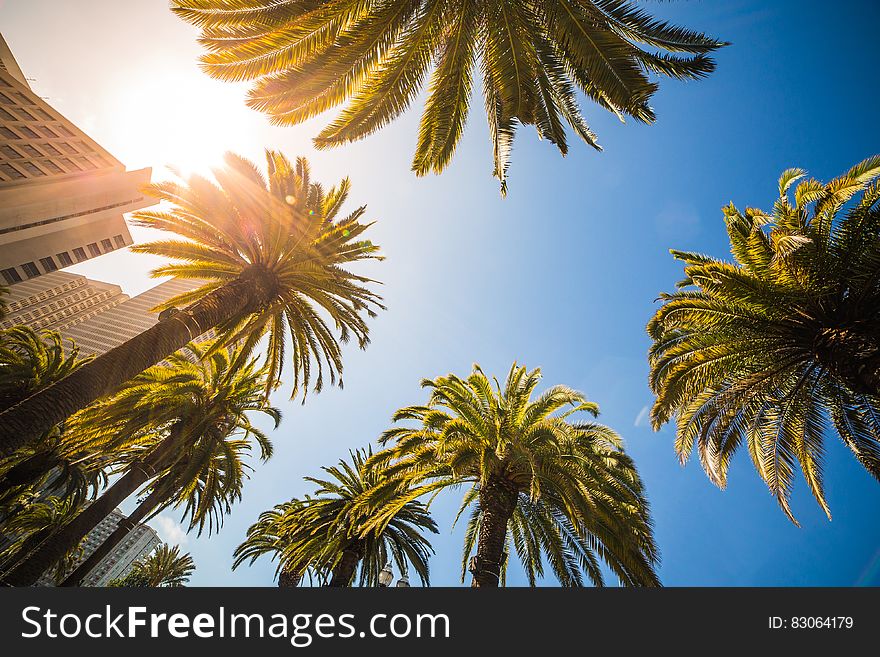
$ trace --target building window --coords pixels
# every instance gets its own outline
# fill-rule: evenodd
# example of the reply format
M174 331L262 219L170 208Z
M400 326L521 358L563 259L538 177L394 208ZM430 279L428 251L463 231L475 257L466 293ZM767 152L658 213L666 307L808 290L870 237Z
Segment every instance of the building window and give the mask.
M14 100L8 96L4 94L0 93L0 103L2 103L12 105L16 104Z
M49 273L58 269L56 264L51 256L43 258L41 258L40 261L46 273Z
M34 139L38 138L37 133L27 127L19 126L18 129L21 133L30 138Z
M15 268L10 268L4 269L0 272L6 284L13 284L17 282L21 282L22 280L21 276Z
M34 176L46 176L45 172L40 169L34 164L30 162L23 162L21 165L27 172Z
M0 127L0 134L9 139L20 139L21 137L7 127L3 126L5 127Z
M102 247L104 248L105 252L113 250L114 247L109 239L103 239L101 242Z
M125 246L125 242L123 236L121 235L115 235L114 238L117 248L121 248Z
M16 110L18 114L28 121L36 121L36 118L26 110L20 108Z
M45 120L54 120L52 116L47 112L41 108L37 108L33 110L39 117Z
M70 170L75 172L81 170L79 166L67 158L60 158L58 161Z
M40 274L39 270L33 262L28 262L21 265L22 269L29 278L33 278L39 276Z
M59 131L66 136L70 137L74 137L75 135L74 133L65 126L61 125L57 127Z
M60 156L61 152L51 144L45 143L47 144L41 144L41 146L48 154L56 156Z
M12 179L19 179L27 177L21 172L14 167L7 163L0 163L0 170L7 176Z
M17 92L14 94L19 100L19 101L25 104L30 105L34 105L35 103L29 98L24 94Z
M4 120L13 121L17 119L11 114L7 111L1 108L0 109L0 118L3 118Z
M95 169L98 167L87 158L83 157L76 157L76 161L81 167L85 167L87 169Z
M87 245L87 247L92 257L96 257L101 255L101 252L96 243L91 243Z
M13 159L18 159L24 156L10 146L4 144L0 149L0 153L1 153L8 158Z
M76 258L77 262L81 262L87 259L84 249L80 247L73 248L74 257Z
M78 152L75 147L70 144L66 142L59 142L59 146L66 152L70 154L75 154Z
M42 168L46 169L52 173L57 174L62 174L65 172L53 162L49 160L41 160L39 163Z
M45 126L38 126L38 130L45 136L51 138L59 138L59 135L49 128Z
M43 157L43 154L38 151L35 147L29 144L21 145L22 150L29 155L36 157Z
M56 255L62 267L65 267L73 265L73 261L67 251L56 254Z

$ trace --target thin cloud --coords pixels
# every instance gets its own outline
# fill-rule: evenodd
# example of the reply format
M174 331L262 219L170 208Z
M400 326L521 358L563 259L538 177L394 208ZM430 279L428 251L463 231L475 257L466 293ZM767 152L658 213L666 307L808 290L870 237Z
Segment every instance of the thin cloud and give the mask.
M644 427L648 426L648 421L649 405L644 405L636 417L634 421L634 427Z
M172 545L185 545L188 541L188 536L183 526L172 518L164 514L161 514L154 518L151 522L162 540L167 544Z

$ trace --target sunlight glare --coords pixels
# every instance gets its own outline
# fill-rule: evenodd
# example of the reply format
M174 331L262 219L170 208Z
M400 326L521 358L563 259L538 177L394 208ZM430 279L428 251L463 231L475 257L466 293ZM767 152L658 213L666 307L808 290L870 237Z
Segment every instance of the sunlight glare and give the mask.
M117 90L114 125L108 127L113 133L112 140L117 146L112 153L130 169L153 166L153 180L167 176L169 169L175 169L185 176L191 173L209 174L210 168L220 165L225 151L233 151L249 157L259 156L259 141L254 137L262 118L244 104L244 87L215 81L198 72L165 73L147 78L135 78L128 87Z

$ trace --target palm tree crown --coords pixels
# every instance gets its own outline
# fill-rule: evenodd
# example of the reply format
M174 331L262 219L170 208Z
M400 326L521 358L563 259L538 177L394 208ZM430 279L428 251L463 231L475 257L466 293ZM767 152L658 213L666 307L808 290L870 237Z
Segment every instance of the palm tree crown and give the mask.
M699 78L713 71L714 64L707 54L725 44L704 35L657 20L628 0L404 0L277 2L270 0L174 0L174 12L202 29L201 42L209 52L202 57L204 70L222 80L254 80L248 102L278 124L297 124L349 100L349 105L314 141L320 149L359 139L385 126L404 111L427 83L428 93L412 167L418 175L442 171L450 160L466 123L475 76L480 76L494 154L495 172L504 189L511 146L517 125L535 125L539 135L567 153L566 122L587 143L598 148L596 138L579 114L577 90L611 112L650 123L655 118L648 101L658 85L650 80L650 73L682 78Z
M651 414L655 429L673 419L677 425L676 449L683 463L696 445L701 463L710 480L724 488L732 455L744 441L756 468L787 515L794 521L788 502L797 460L817 501L830 516L822 478L823 444L828 419L865 468L880 480L880 303L880 187L880 155L863 161L827 184L804 178L805 172L795 168L785 171L779 181L779 197L770 213L750 208L741 213L731 204L724 211L733 259L732 263L695 253L671 252L687 266L679 291L661 296L663 304L647 327L654 342L650 352L650 383L657 397Z
M160 544L153 552L143 559L135 563L130 573L124 578L111 582L108 586L115 587L182 587L187 583L196 567L190 553L181 554L179 546L171 547L165 544Z
M504 574L506 545L511 539L532 584L543 574L542 552L560 583L566 586L580 586L583 572L596 586L604 583L598 560L602 559L625 585L657 585L654 565L658 558L642 484L632 460L623 452L621 438L609 428L593 422L573 422L568 418L579 411L596 415L599 408L580 393L563 386L553 386L535 399L530 398L540 380L540 370L513 365L503 388L490 380L476 364L467 380L453 374L422 382L431 392L427 405L402 408L393 415L394 421L415 420L417 427L400 426L386 431L381 440L395 444L374 456L371 462L386 467L386 491L394 491L394 480L414 486L408 497L427 494L449 486L471 485L462 508L477 502L466 536L464 562L475 544L478 551L472 567L476 586L495 586ZM384 492L381 484L372 496L380 500ZM387 506L388 514L401 502ZM382 514L373 520L381 526Z
M92 357L80 358L78 348L72 342L65 349L64 340L59 333L52 331L39 333L24 324L0 331L0 411L4 410L33 393L66 376L90 360Z
M183 506L190 529L214 531L219 528L234 502L240 499L249 468L244 460L255 444L263 461L269 459L273 448L268 436L252 422L251 415L257 412L269 416L277 429L281 419L280 411L266 404L263 394L266 371L240 352L214 348L209 344L190 344L186 349L171 356L166 363L150 368L134 379L105 403L82 414L82 422L119 434L136 437L118 457L120 470L142 467L139 462L151 460L152 478L144 492L155 493L163 502L159 509L169 504ZM162 454L156 454L160 445Z
M338 466L322 468L329 475L329 479L305 478L319 487L312 495L294 500L262 515L259 521L249 529L248 538L236 551L236 566L246 559L253 560L262 554L269 553L279 557L279 572L294 573L301 577L308 571L316 573L321 580L330 579L330 586L349 586L360 568L359 585L378 586L379 574L386 563L393 560L401 572L407 573L410 564L425 586L429 583L428 561L433 550L422 532L426 530L436 533L436 525L422 503L410 499L397 504L401 495L389 503L396 505L381 528L368 526L372 518L381 511L364 502L366 494L382 481L384 476L380 469L367 467L366 462L371 452L359 450L351 453L351 463L340 459Z
M247 354L267 332L269 337L266 359L268 367L267 386L279 382L288 340L292 355L294 395L301 386L305 390L314 376L316 392L323 387L325 366L333 383L342 375L341 347L327 321L328 317L346 343L353 334L362 349L368 344L368 327L362 314L374 317L381 298L365 286L375 281L351 273L344 266L362 260L382 260L374 243L359 239L373 223L360 223L366 206L340 217L351 187L348 177L328 190L312 179L308 161L299 157L293 165L280 152L266 151L268 178L251 162L230 152L226 157L227 168L213 171L217 184L195 175L185 185L169 182L149 185L148 193L173 205L168 212L145 210L132 215L136 224L173 233L183 238L135 245L133 251L162 256L175 261L153 271L154 276L172 276L206 281L203 286L165 301L157 310L186 305L239 278L254 278L259 295L245 313L235 314L214 328L222 338L217 345L241 342Z

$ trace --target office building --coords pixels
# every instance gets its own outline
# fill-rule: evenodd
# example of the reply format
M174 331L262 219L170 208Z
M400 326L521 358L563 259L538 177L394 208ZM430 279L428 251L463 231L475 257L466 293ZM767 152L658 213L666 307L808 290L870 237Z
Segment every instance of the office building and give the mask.
M168 280L132 298L122 292L118 286L89 279L83 276L66 272L54 272L49 274L11 286L7 298L8 314L0 323L0 329L22 324L37 330L54 330L77 344L81 355L98 355L104 353L153 326L158 322L158 314L150 310L171 297L196 288L201 282L182 279Z
M124 165L33 91L4 40L0 36L0 284L14 285L130 245L132 240L122 214L154 204L156 200L144 196L140 188L150 180L150 168L126 172Z
M143 523L133 528L120 543L99 562L83 579L81 586L103 587L113 580L125 577L131 570L135 562L150 554L161 542L155 530ZM81 542L82 553L71 570L90 557L110 534L114 532L118 526L126 517L119 509L115 509L98 524ZM51 571L47 571L37 582L36 586L56 586Z
M113 580L125 577L131 570L135 562L150 554L161 542L155 530L144 523L134 527L118 545L109 553L86 576L80 585L85 586L100 587L106 585ZM114 531L125 516L120 510L116 509L109 515L93 530L86 537L83 542L84 560L95 551L102 542Z

